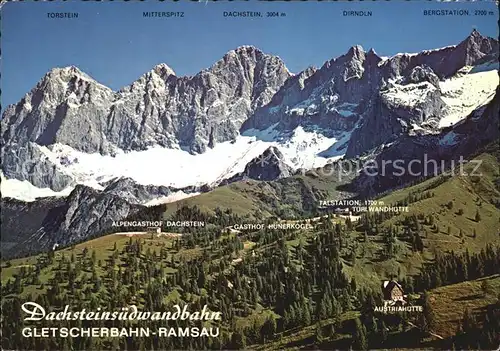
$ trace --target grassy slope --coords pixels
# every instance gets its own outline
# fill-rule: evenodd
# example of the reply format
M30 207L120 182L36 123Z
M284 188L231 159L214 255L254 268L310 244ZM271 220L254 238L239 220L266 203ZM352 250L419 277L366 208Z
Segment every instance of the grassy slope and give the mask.
M494 184L499 179L498 161L493 155L483 154L475 159L481 161L480 167L477 171L482 176L453 176L444 183L430 190L434 192L436 196L409 205L410 214L417 214L432 215L440 228L440 232L436 233L429 227L424 228L429 237L427 241L431 248L460 251L466 246L460 243L458 236L461 229L466 239L467 247L471 250L481 249L487 243L498 241L499 237L498 229L500 222L500 210L493 205L490 201L500 198L500 191ZM411 191L418 192L424 190L432 185L433 178L416 186L396 192L382 199L387 204L393 204ZM475 165L467 164L464 168L466 173L471 174ZM476 229L477 236L476 240L467 240ZM480 222L475 222L476 209L480 214L481 218ZM450 211L446 206L452 200L453 207ZM401 216L392 219L389 223L396 223ZM460 208L465 212L462 216L457 213ZM447 235L448 227L451 227L451 236Z
M356 262L345 262L344 267L346 273L354 277L361 284L378 288L380 280L398 272L403 276L417 274L423 262L432 260L434 251L461 251L467 247L472 252L484 247L487 243L500 242L498 231L500 210L491 204L491 200L500 197L500 193L495 184L498 178L498 159L492 154L483 154L477 157L482 163L478 172L482 173L481 177L455 176L436 186L435 178L395 192L380 199L388 206L402 200L410 194L429 190L435 193L433 197L409 204L410 214L432 215L440 228L439 234L428 225L421 224L426 235L424 239L425 249L423 253L415 253L410 250L407 243L397 240L398 254L391 260L382 259L381 255L384 245L381 235L367 237L369 241L365 242L363 233L353 231L345 240L344 252L356 251ZM303 209L306 202L313 202L319 199L330 199L335 197L335 188L337 184L332 178L317 176L310 172L304 176L296 176L274 182L242 181L218 188L211 192L192 197L167 206L166 217L177 209L178 204L198 205L204 210L211 212L215 207L230 208L236 213L243 215L261 211L262 218L273 214L278 206L285 208L294 206ZM108 236L75 246L77 247L103 245L108 241L115 241L117 236ZM381 227L392 225L400 226L400 222L408 213L403 213L386 221ZM34 257L11 261L13 266L37 262ZM482 218L478 223L474 219L477 208ZM120 237L117 241L119 247L129 239ZM11 275L12 268L6 268L1 276ZM468 164L464 169L470 174L474 165ZM450 210L445 205L451 200L454 207ZM465 211L463 215L456 214L460 207ZM464 235L463 241L458 235L461 228ZM298 245L298 239L288 244L292 246ZM451 235L447 234L447 226L451 227ZM477 234L476 239L471 236L475 229ZM98 260L101 251L97 250Z
M184 199L168 205L165 215L167 217L175 212L178 206L186 205L189 206L198 206L202 211L211 213L217 206L223 209L231 208L234 213L241 215L250 214L257 210L265 208L264 204L256 197L252 197L252 189L258 187L258 183L254 181L244 181L220 187L210 192ZM265 210L264 214L270 216L269 212Z
M260 218L275 215L280 211L290 216L299 215L310 210L311 205L317 205L317 200L328 199L334 199L341 194L335 189L340 183L335 175L329 176L314 172L308 172L304 175L299 175L275 181L265 181L245 180L217 188L213 191L189 198L167 205L166 217L174 213L179 206L185 204L189 206L196 205L205 211L211 213L217 207L224 209L230 208L235 213L242 216L254 216L256 211L261 211Z
M497 294L500 290L500 275L496 275L488 277L437 288L430 291L430 302L435 315L435 333L445 338L455 334L463 317L464 312L467 308L473 314L481 314L487 306L496 303L498 298ZM483 281L488 281L491 291L484 293L482 287Z
M395 192L380 199L387 206L395 205L397 201L401 201L411 193L434 192L435 196L409 204L409 213L402 213L386 221L381 225L381 229L390 225L401 227L401 221L405 216L422 214L426 216L433 216L435 223L439 225L440 231L436 232L430 225L426 225L421 222L424 235L423 240L425 247L424 253L415 253L410 250L407 244L398 240L399 251L395 259L387 260L380 260L380 253L384 246L381 235L368 237L368 242L365 243L362 233L353 232L351 236L358 258L353 266L345 265L346 272L357 279L360 283L370 285L374 287L378 286L381 278L388 278L390 274L397 274L399 269L401 276L417 274L423 262L432 260L434 251L452 251L459 252L467 249L472 252L483 249L487 243L500 243L500 238L498 230L500 217L500 210L492 204L492 200L500 198L500 192L495 185L499 178L498 159L492 154L482 154L476 158L482 162L480 168L475 172L480 172L482 176L453 176L440 185L433 187L436 183L436 177L421 183ZM465 172L470 174L476 165L468 164L464 168ZM476 209L480 214L481 218L480 222L475 222ZM451 210L446 207L451 200L454 206ZM463 209L464 215L458 215L458 209ZM459 236L460 228L464 236L462 240ZM448 225L451 229L451 235L447 235ZM477 236L472 237L475 229ZM366 254L362 257L363 250Z
M370 286L378 290L381 279L401 271L401 276L417 273L423 262L432 260L434 250L444 251L451 250L459 251L467 248L472 251L480 250L487 243L500 242L497 231L500 210L491 204L492 199L498 198L500 193L495 185L498 178L498 160L490 154L483 154L477 158L483 161L480 170L482 177L451 177L445 182L436 186L433 178L420 184L397 191L380 199L387 205L394 204L412 192L432 191L436 196L409 204L410 214L433 215L441 230L438 234L429 225L422 225L427 236L424 240L425 248L424 253L413 253L405 242L398 241L398 254L391 260L381 259L380 253L384 246L381 236L369 236L365 243L364 234L354 231L345 238L344 253L356 252L356 261L344 260L344 268L347 274L355 277L359 286ZM259 209L266 217L274 214L275 206L304 206L305 198L309 201L334 198L335 186L330 179L310 176L294 176L277 182L244 181L219 188L209 193L180 201L189 205L196 204L209 212L216 207L232 208L234 212L243 215ZM437 288L431 292L440 328L436 332L445 336L453 334L466 306L475 311L490 303L493 297L479 297L481 282L475 281ZM60 255L80 255L84 247L96 251L97 261L108 259L115 241L120 252L130 238L124 235L108 235L59 251L56 255L56 264ZM282 339L264 347L281 347L312 338L315 332L315 325L284 335ZM10 261L12 266L7 268L2 263L1 282L11 277L24 265L36 264L37 256ZM171 238L158 238L144 235L145 244L153 250L158 250L163 246L170 247ZM262 321L270 311L258 307L249 318L236 321L239 326L251 323L253 319ZM286 242L291 250L311 234L305 231L298 238ZM400 222L407 213L403 213L386 221L381 227L392 225L401 226ZM173 253L177 259L184 255L187 259L200 253L194 249ZM55 273L50 267L42 270L40 280L45 281ZM39 286L31 285L23 294L40 292ZM481 213L481 222L473 220L477 208ZM492 280L492 285L498 290L500 283L498 277ZM176 210L177 203L167 208L167 214ZM450 211L445 205L453 200L453 207ZM342 320L352 319L356 315L345 315ZM464 234L463 240L457 236L460 228ZM246 242L245 249L251 248L254 243ZM456 213L460 207L465 211L461 216ZM448 225L452 228L451 236L446 233ZM476 238L471 237L475 228L477 234ZM165 298L177 298L172 295Z

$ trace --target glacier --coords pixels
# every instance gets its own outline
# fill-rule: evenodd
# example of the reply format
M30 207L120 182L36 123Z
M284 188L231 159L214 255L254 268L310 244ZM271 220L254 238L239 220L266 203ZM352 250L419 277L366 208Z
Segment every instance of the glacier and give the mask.
M152 147L146 150L132 151L115 150L116 155L102 155L98 153L87 153L76 150L70 146L58 143L50 146L35 145L50 162L54 164L58 170L74 179L74 185L58 193L50 189L40 189L25 181L2 179L0 187L3 196L31 202L39 197L68 195L76 184L81 184L103 191L106 183L118 178L127 177L142 185L168 186L173 188L200 187L205 185L216 186L223 180L243 171L249 162L262 154L271 146L277 147L285 157L283 161L293 169L320 167L342 155L337 153L331 157L321 151L329 149L339 141L345 139L345 132L337 138L325 136L319 131L306 131L300 126L286 136L271 127L264 131L248 130L242 135L237 136L234 140L217 144L212 148L201 154L192 154L185 150L160 147ZM151 201L148 205L175 201L196 194L196 192L188 194L178 192L170 196Z

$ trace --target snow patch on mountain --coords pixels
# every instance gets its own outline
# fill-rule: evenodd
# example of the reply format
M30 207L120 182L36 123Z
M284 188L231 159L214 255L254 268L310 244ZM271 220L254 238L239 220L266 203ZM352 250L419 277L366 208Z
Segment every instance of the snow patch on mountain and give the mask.
M303 168L307 169L325 166L324 165L328 162L328 158L319 155L322 151L334 144L339 140L339 137L327 137L318 131L307 131L302 127L298 126L293 132L290 138L285 143L277 143L276 147L281 151L285 158L285 162L290 165L293 169Z
M283 161L293 169L319 167L326 164L331 156L320 153L345 138L346 134L341 133L336 137L328 137L319 131L308 131L298 126L294 131L284 134L271 127L264 131L248 130L231 141L221 143L201 154L194 155L181 149L171 149L160 147L153 147L146 150L126 152L118 149L115 155L102 155L98 153L85 153L63 144L55 144L48 147L36 145L47 160L54 164L57 170L71 177L74 185L81 184L100 190L104 189L106 183L116 178L127 177L142 185L168 186L178 188L207 185L216 186L221 181L243 171L249 162L262 154L271 146L277 147L283 154ZM52 196L68 194L71 189L61 193L57 193L49 189L40 189L28 183L10 179L2 183L2 195L24 200L44 196ZM154 200L150 203L175 201L181 198L194 195L193 193L187 194L177 192L164 198Z
M381 94L388 100L392 101L395 105L404 106L411 108L415 107L419 104L423 104L426 100L428 94L436 90L436 88L431 83L427 82L420 83L412 83L404 85L393 83L391 87L386 91Z
M412 57L423 54L428 55L434 52L438 52L440 51L447 50L451 49L456 48L456 45L451 45L443 47L432 49L424 50L420 52L408 53L399 53L387 58L390 59L399 56L405 56Z
M1 180L0 187L1 196L5 198L9 197L29 202L35 201L37 198L50 197L65 197L69 195L73 189L69 187L59 192L54 191L49 188L39 188L34 186L29 182L25 180L21 181L16 179L6 179L2 171L0 175Z
M143 205L148 206L154 206L162 204L169 203L177 201L184 199L201 194L200 192L186 193L182 191L177 191L177 192L170 194L170 195L154 199L143 204Z
M350 139L353 131L358 127L356 126L353 130L346 132L340 133L338 139L333 143L326 149L318 154L320 156L329 161L337 160L343 157L345 153Z
M280 124L279 123L275 123L268 128L263 130L259 130L254 128L250 129L247 130L242 133L242 136L247 137L255 138L257 140L261 140L267 142L279 141L281 137L284 141L285 137L285 136L277 130L276 131L276 127Z
M479 106L485 105L493 99L495 91L499 84L498 65L490 64L474 67L466 67L459 72L456 76L440 82L440 86L442 93L442 98L448 107L444 112L444 114L439 123L439 127L443 128L454 125L468 116Z
M249 144L248 140L238 138L234 143L230 142L221 143L201 154L194 155L180 149L171 149L160 147L153 147L143 151L119 152L114 156L95 153L89 154L78 151L66 145L60 144L54 144L50 149L46 147L39 148L59 170L73 178L76 183L87 185L101 190L99 183L103 183L117 177L130 177L139 184L144 185L170 186L179 188L194 185L202 185L214 179L218 178L223 170L237 163L242 166L265 150L265 144L260 147ZM229 172L228 177L233 172Z
M312 95L312 97L301 102L288 111L290 112L288 113L295 113L298 115L302 115L313 112L316 107L317 106L313 103L314 99L314 95Z

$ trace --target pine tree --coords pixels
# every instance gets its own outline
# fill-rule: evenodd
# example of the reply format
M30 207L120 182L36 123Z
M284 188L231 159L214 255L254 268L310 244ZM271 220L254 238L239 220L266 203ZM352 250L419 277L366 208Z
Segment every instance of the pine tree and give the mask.
M316 326L315 335L316 342L317 344L321 344L324 340L324 339L321 322L318 322Z
M355 321L355 331L353 337L354 337L354 341L353 345L354 349L359 350L367 350L368 348L368 342L366 328L362 323L358 317Z
M481 217L478 209L477 208L475 216L475 220L476 222L480 222L481 221Z
M424 299L423 308L423 330L428 331L429 331L433 330L435 321L434 311L430 302L430 298L428 292L424 292L424 294L423 301Z
M303 322L303 325L306 326L310 325L311 323L311 314L309 309L307 305L304 304Z

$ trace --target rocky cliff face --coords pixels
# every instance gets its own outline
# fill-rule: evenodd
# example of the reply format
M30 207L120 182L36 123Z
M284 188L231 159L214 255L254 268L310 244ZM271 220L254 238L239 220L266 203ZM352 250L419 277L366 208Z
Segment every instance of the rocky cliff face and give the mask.
M241 125L253 112L257 108L266 104L290 75L284 64L279 58L265 54L256 48L248 46L231 51L211 67L192 77L176 77L166 65L159 65L130 86L123 89L118 100L111 108L107 121L107 126L111 134L108 139L122 149L142 149L154 145L169 147L180 147L199 154L217 143L230 140L236 136Z
M482 76L473 80L462 79L464 69L472 65L477 70L481 65L498 60L498 40L484 37L475 30L458 45L412 54L400 54L384 59L371 50L366 52L359 46L354 46L344 55L328 61L319 69L311 67L295 75L291 75L280 58L264 53L253 46L243 46L229 52L212 66L191 77L179 77L165 64L158 65L130 85L116 92L100 84L75 67L53 69L17 104L6 108L1 121L2 171L7 179L25 180L39 188L49 188L55 191L72 188L77 184L92 184L134 202L140 202L155 196L165 196L175 188L189 186L195 183L176 185L182 176L151 186L148 179L140 184L122 180L112 186L105 182L116 177L128 177L132 166L126 164L141 157L132 152L151 149L176 150L182 153L147 153L154 163L164 162L163 157L189 161L182 149L193 155L205 155L214 164L224 157L235 162L214 169L222 171L206 181L201 173L195 185L210 184L239 175L256 179L280 176L291 171L277 163L277 172L255 168L254 157L266 149L253 150L255 145L276 146L290 160L300 160L306 149L314 160L343 156L353 158L375 152L392 143L410 136L440 133L444 119L452 117L446 125L454 124L476 108L491 101L490 86L482 86ZM286 148L299 126L304 135L300 145ZM308 148L313 141L312 134L331 144ZM95 173L89 154L114 158L97 158ZM105 167L106 163L121 168L117 175ZM239 137L244 134L257 140L254 145ZM208 153L225 141L229 142L214 154ZM167 170L171 174L182 172L182 165L177 169ZM301 162L288 162L297 169ZM143 172L156 172L157 166Z
M298 126L317 126L327 130L352 129L357 119L359 102L365 98L371 96L376 88L378 83L377 73L374 69L381 60L372 50L366 54L359 45L351 48L347 54L327 62L319 69L309 68L288 80L267 106L258 109L254 115L243 124L242 129L264 129L278 122L278 128L284 130L291 130Z
M484 37L475 30L464 41L457 45L435 50L424 51L416 54L399 54L389 58L382 59L372 50L366 52L359 46L352 47L347 54L327 62L318 70L310 68L291 78L284 84L268 105L256 110L254 115L243 124L242 130L255 129L262 130L274 125L281 130L290 130L300 125L318 128L327 133L334 130L352 132L346 153L346 157L353 157L367 152L385 143L390 143L409 132L416 127L438 133L438 125L447 108L440 86L442 81L455 75L458 71L466 66L475 66L498 60L499 49L497 40Z
M144 205L155 199L160 199L174 195L178 192L181 192L185 194L206 192L211 189L207 186L193 186L182 188L175 188L163 186L143 185L139 184L130 178L120 178L104 183L105 188L103 190L104 193L116 196L132 204L139 204Z
M62 143L74 146L85 152L94 152L103 151L107 147L105 135L105 118L112 103L116 98L116 94L110 89L100 84L74 66L63 68L56 68L47 73L37 85L18 104L9 106L4 113L1 120L2 146L15 143L22 144L33 142L39 145L47 146L56 143Z
M115 93L110 89L100 84L75 67L57 68L49 72L31 92L27 94L17 105L11 106L5 111L1 122L3 144L35 142L40 145L65 144L77 150L90 153L112 154L115 147L124 150L140 150L151 146L180 147L194 153L199 153L219 142L230 140L236 136L241 125L254 110L266 104L290 75L283 62L277 57L266 54L250 45L229 52L219 61L209 68L192 77L178 77L165 63L155 67L132 84Z
M433 50L427 50L417 54L399 54L384 62L381 66L386 78L396 78L400 76L406 76L416 67L428 66L433 70L440 79L449 77L456 73L459 69L465 66L476 65L498 58L499 48L498 40L491 38L482 36L475 28L466 39L457 45L449 46L444 48Z
M367 198L392 189L399 186L404 186L413 181L420 180L440 174L454 163L457 173L459 169L459 161L469 159L478 154L480 150L493 142L497 143L500 136L498 113L500 109L500 88L498 88L492 101L474 111L462 122L450 128L446 128L439 133L413 136L405 135L393 143L381 149L373 158L378 168L374 171L360 172L351 187ZM394 165L394 160L399 160L398 168ZM368 162L369 157L363 162ZM413 164L408 164L413 160Z
M111 228L113 221L120 221L139 211L143 206L133 205L118 196L104 192L100 192L88 187L78 185L67 198L51 198L41 199L31 203L27 203L12 199L2 199L2 233L7 233L8 237L2 236L2 240L11 244L3 253L9 256L25 254L42 251L51 250L55 244L65 246L82 241L98 234L102 234Z
M61 191L74 181L71 178L59 170L52 161L47 158L40 150L38 146L33 142L28 142L24 144L15 142L11 142L3 146L0 152L1 156L2 172L6 178L11 178L29 182L33 185L40 188L49 188L55 191Z
M293 170L284 162L282 153L275 147L268 147L259 157L255 158L248 163L245 168L244 171L237 174L228 179L224 180L220 185L228 184L239 180L248 179L267 181L285 178L293 175Z
M47 198L32 202L28 202L20 201L15 199L2 197L0 201L0 205L2 209L0 213L1 223L1 232L2 232L0 249L3 258L7 258L14 255L18 255L29 252L24 252L24 242L29 241L34 234L41 230L45 223L49 222L64 204L65 198Z

